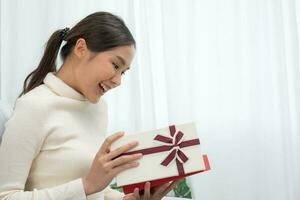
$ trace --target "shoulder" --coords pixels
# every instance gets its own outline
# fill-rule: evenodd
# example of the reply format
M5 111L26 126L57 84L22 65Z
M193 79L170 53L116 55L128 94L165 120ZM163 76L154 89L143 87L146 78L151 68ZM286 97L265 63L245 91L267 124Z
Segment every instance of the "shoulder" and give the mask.
M15 115L22 117L37 118L40 120L43 118L48 111L48 107L47 104L52 101L49 93L45 87L44 85L41 85L37 87L18 98L15 102L11 117Z

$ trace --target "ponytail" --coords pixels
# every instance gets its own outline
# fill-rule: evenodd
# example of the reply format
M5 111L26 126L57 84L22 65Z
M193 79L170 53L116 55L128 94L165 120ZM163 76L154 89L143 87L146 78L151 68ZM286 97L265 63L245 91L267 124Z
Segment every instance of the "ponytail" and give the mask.
M44 79L49 72L56 72L56 60L61 44L69 29L65 28L66 29L60 29L54 32L51 36L48 41L42 58L37 68L29 74L26 78L24 82L23 89L22 93L18 96L20 97L36 87L42 84Z

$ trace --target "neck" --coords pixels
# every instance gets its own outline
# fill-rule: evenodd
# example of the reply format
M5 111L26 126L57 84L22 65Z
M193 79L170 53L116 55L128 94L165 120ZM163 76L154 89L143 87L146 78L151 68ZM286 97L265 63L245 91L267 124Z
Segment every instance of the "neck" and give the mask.
M76 83L78 83L78 81L76 79L76 70L79 66L78 67L78 62L75 62L74 59L71 58L71 56L65 60L59 70L57 71L56 76L59 78L68 85L77 91L77 92L81 93Z

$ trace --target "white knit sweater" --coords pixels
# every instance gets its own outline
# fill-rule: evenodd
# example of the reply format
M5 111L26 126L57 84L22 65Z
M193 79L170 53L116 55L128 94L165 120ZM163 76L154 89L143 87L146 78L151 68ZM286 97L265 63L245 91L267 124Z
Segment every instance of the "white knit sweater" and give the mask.
M48 73L44 80L44 84L39 86L17 99L15 107L12 115L5 125L5 130L0 148L0 200L51 200L87 200L94 199L121 200L124 194L108 188L101 192L86 196L84 190L81 177L87 174L95 155L105 138L107 123L107 106L102 97L97 104L91 103L82 95L64 82L52 73Z

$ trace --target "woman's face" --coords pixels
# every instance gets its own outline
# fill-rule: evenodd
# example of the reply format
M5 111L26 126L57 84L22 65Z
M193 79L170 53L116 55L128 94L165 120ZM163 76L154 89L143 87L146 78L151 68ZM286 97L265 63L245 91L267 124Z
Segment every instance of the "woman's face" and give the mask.
M91 102L94 103L98 102L101 96L106 92L120 85L122 76L129 69L131 62L133 58L135 49L131 44L127 46L123 46L117 47L107 51L98 53L94 53L87 49L82 55L78 66L75 71L75 77L77 89Z

